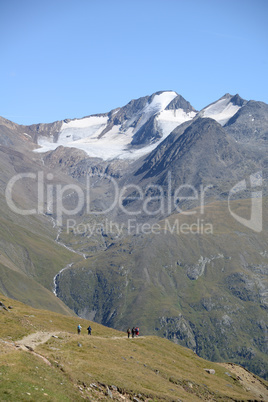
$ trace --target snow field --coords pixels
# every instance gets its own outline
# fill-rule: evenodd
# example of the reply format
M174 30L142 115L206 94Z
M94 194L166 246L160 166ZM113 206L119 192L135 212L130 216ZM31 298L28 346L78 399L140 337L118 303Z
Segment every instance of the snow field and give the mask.
M219 100L215 103L211 105L204 109L202 113L202 117L209 117L215 120L220 124L223 126L240 108L240 106L234 105L231 101L230 103L230 98L225 98Z

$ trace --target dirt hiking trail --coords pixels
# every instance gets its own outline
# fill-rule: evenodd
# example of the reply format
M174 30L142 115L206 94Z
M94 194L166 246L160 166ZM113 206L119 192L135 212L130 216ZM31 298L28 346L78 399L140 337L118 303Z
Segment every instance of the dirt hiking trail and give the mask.
M40 331L31 334L18 341L14 342L17 343L15 344L21 347L21 349L25 350L29 350L33 351L35 348L37 346L44 343L49 340L52 336L56 336L60 333L58 332L46 332Z
M28 350L33 351L37 346L46 342L52 337L58 337L60 333L61 334L67 334L67 333L60 331L62 332L52 332L38 331L27 336L18 341L15 342L15 344L24 350ZM118 340L127 339L127 337L125 336L115 337L117 336L108 337L104 337L91 335L87 335L90 337L94 339L113 340ZM131 339L136 339L143 338L142 336L138 336L134 338L128 338Z

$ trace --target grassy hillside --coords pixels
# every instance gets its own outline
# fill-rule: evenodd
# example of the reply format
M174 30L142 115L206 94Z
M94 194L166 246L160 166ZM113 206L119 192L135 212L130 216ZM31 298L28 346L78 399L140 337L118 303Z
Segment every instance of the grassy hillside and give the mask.
M251 375L250 379L256 384L250 386L235 376L235 366L227 368L219 364L206 361L190 350L163 339L153 336L128 339L124 333L92 323L92 336L87 336L86 331L89 321L36 309L0 295L0 300L7 308L11 303L12 309L0 307L0 401L77 401L87 399L94 401L109 399L112 395L114 400L164 401L195 401L199 400L230 401L264 400L268 392L267 383ZM82 335L76 335L76 327L79 322L82 326ZM216 374L210 374L203 369L214 369Z
M6 122L9 128L16 131L3 134L5 139L8 133L12 147L0 146L0 153L0 251L0 291L7 296L23 301L35 307L41 307L70 315L70 310L58 299L52 293L54 276L69 263L79 261L82 257L73 253L66 248L58 244L55 240L58 233L58 228L54 226L51 217L44 214L46 210L46 200L43 205L40 200L37 177L41 172L45 178L50 171L44 167L41 155L33 154L29 151L33 145L29 138L21 133L19 127L10 122ZM18 208L24 210L36 209L40 202L43 206L43 213L36 215L22 215L13 211L10 207L13 203ZM35 179L20 179L16 181L10 192L11 204L6 195L6 191L9 181L23 173L34 174ZM72 180L53 171L53 179L52 184L68 184ZM3 125L0 129L0 138L2 133Z
M21 301L31 305L37 308L45 308L57 312L65 314L73 314L68 307L53 295L53 279L56 274L70 262L77 261L82 258L55 242L57 234L57 228L54 228L49 218L43 215L35 215L25 216L17 214L11 211L7 204L4 196L0 192L0 291L7 296ZM30 204L35 199L35 195L28 188L28 200L29 204L27 208L35 206ZM17 204L16 196L15 200Z
M10 220L0 217L0 291L6 295L29 304L37 308L44 308L65 314L74 314L59 299L54 296L52 292L53 286L53 278L67 263L79 259L71 252L55 243L45 232L45 228L38 228L42 224L36 219L27 219L29 228L21 225L15 224Z

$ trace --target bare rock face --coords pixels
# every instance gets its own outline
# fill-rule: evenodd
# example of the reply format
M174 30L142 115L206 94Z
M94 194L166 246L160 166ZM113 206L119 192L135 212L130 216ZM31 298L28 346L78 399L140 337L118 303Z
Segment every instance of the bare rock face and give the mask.
M207 264L211 263L212 261L216 259L221 259L225 257L221 254L218 254L218 255L207 257L200 256L197 263L191 266L187 267L187 274L188 278L192 280L196 280L201 276L203 275Z
M239 163L241 156L234 141L226 135L225 130L214 120L207 118L199 118L187 127L181 135L181 127L178 128L178 138L175 137L173 142L166 147L166 142L169 143L168 139L159 145L157 151L161 154L160 158L155 152L147 158L145 163L136 174L143 174L145 178L158 176L158 182L164 182L166 177L167 170L171 171L177 183L181 183L190 182L195 185L198 184L197 179L206 178L206 180L217 178L223 180L228 170L228 166ZM225 166L224 171L222 168L223 162ZM176 129L172 134L176 134ZM164 147L164 152L161 151Z
M52 142L56 142L63 122L61 121L57 121L53 123L43 124L45 123L36 124L28 126L22 126L26 133L28 133L32 138L35 143L38 143L38 139L41 137L49 138Z
M196 111L193 106L180 95L178 95L167 105L166 110L171 110L182 109L186 112L196 112Z
M19 125L1 117L0 118L0 146L10 150L16 150L24 152L34 149L36 146L32 137L32 136L27 133L27 128Z
M181 314L177 317L162 317L159 321L161 330L164 331L164 336L168 339L172 340L176 343L179 343L186 346L196 352L196 343L194 333L189 323Z
M211 261L209 258L205 257L204 259L202 255L198 261L198 263L193 266L188 268L187 271L187 275L189 279L194 280L198 279L204 272L206 266L206 262L207 263Z
M229 135L236 139L239 143L246 144L250 144L255 147L258 144L267 147L268 133L268 105L262 102L253 101L249 101L226 123L225 128Z
M71 168L78 165L81 161L85 160L87 156L83 151L76 148L66 148L62 146L59 146L55 151L46 153L43 158L45 164L52 168L60 169L66 172Z

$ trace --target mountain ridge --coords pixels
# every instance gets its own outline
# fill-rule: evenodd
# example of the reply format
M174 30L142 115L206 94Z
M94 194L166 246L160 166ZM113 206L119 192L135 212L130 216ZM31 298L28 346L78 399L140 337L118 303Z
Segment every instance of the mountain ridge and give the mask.
M159 91L154 94L131 100L127 105L105 113L91 115L76 119L66 119L46 124L41 123L28 126L21 126L2 118L2 122L9 128L15 128L22 133L30 135L34 142L42 146L36 151L41 152L53 150L59 145L77 147L84 151L91 157L99 157L105 160L111 160L117 158L133 160L149 153L177 127L185 121L193 119L196 115L200 117L209 117L228 127L239 117L235 117L239 111L241 112L248 103L237 94L233 95L227 94L205 107L199 112L194 109L189 102L175 92L171 91ZM111 145L115 141L113 150L107 156L101 149L106 146L106 137ZM232 132L230 127L228 132ZM82 142L85 137L85 143Z

